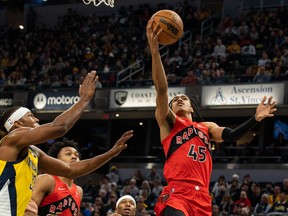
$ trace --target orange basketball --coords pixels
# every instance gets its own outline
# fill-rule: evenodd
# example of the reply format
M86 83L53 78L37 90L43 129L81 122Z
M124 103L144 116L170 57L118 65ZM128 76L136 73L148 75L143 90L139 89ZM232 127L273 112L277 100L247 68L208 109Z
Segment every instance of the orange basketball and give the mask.
M180 16L175 12L171 10L166 9L158 11L152 17L154 20L152 25L152 29L158 23L159 23L159 27L163 29L159 36L159 43L163 45L169 45L174 43L180 39L182 37L183 33L183 22Z

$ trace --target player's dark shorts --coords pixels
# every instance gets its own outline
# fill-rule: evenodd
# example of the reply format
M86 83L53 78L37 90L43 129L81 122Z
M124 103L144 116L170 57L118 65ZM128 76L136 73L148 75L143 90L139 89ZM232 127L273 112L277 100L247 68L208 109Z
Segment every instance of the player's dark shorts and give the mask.
M157 216L162 216L164 208L168 205L183 212L187 216L211 216L212 214L211 201L211 197L210 197L208 188L205 188L194 184L183 182L172 182L165 186L160 196L159 197L154 209Z

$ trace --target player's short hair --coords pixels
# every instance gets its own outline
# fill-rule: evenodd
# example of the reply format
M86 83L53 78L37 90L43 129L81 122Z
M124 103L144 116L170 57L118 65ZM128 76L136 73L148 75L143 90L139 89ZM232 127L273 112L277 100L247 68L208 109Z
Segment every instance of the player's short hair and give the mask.
M66 147L70 147L74 148L78 151L79 155L79 159L81 156L81 155L78 148L78 143L73 140L68 140L68 139L64 137L62 141L59 141L55 143L51 144L51 146L48 151L47 154L55 158L57 158L58 155L61 150L62 149Z

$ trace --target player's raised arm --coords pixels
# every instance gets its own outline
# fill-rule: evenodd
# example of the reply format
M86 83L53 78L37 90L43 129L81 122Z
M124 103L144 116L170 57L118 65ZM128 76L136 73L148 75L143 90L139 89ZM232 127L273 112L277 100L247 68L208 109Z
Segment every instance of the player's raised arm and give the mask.
M50 139L54 139L62 136L68 132L74 125L79 119L89 103L93 97L95 92L95 84L98 78L96 71L91 71L93 72L88 73L83 82L79 88L79 94L80 98L78 102L73 105L67 110L59 115L51 122L43 125L39 125L39 120L34 116L30 110L24 107L13 107L7 110L2 114L1 118L1 122L5 129L7 130L8 134L2 141L2 147L7 145L20 149L26 146L40 144Z
M162 29L158 29L159 24L157 24L154 29L152 26L153 18L151 18L148 22L146 29L146 34L150 48L151 55L152 59L152 75L153 83L154 83L157 95L156 102L156 111L155 113L158 124L161 125L165 121L169 111L168 100L168 86L167 79L164 68L162 63L161 56L159 52L159 44L158 39L160 32L161 34Z

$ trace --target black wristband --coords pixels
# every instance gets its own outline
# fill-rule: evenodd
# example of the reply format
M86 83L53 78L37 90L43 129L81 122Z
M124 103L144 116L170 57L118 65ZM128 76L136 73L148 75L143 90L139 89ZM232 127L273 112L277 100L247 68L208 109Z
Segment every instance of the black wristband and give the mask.
M235 141L239 139L248 132L258 123L255 118L254 116L253 116L245 122L236 128L234 129L232 129L228 127L224 128L223 132L222 133L222 139L225 141Z

